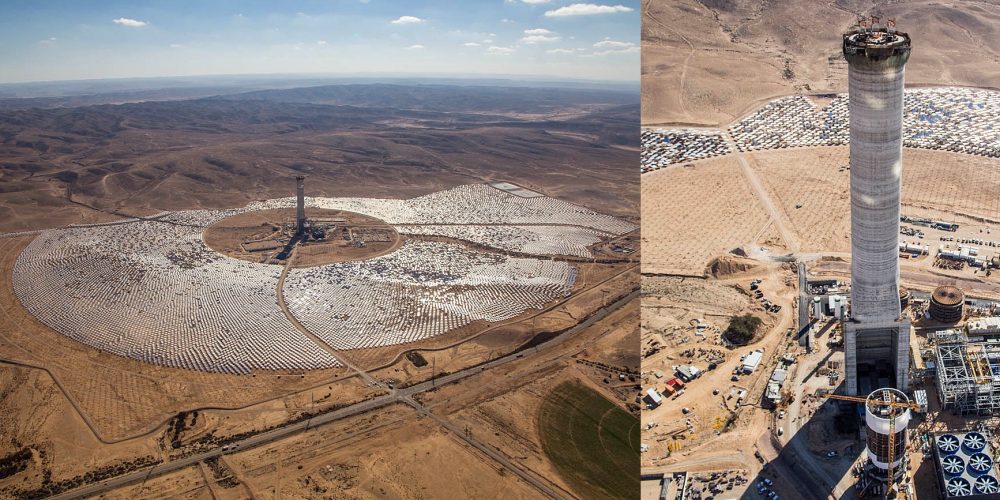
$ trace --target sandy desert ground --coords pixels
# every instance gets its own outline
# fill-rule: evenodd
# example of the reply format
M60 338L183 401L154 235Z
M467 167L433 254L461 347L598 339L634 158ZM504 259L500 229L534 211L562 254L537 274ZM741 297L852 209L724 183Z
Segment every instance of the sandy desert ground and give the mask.
M989 1L964 2L929 0L886 2L857 0L782 2L755 0L685 0L673 1L643 0L642 47L642 125L693 124L717 126L730 122L766 100L800 92L841 92L846 86L847 66L839 52L841 33L855 23L858 15L878 13L884 18L895 18L899 28L912 34L916 48L906 70L907 85L960 85L996 88L995 67L1000 61L1000 5Z
M735 159L730 156L693 163L689 166L670 168L643 175L642 183L643 237L643 274L702 274L709 261L715 256L757 241L770 219L746 181Z

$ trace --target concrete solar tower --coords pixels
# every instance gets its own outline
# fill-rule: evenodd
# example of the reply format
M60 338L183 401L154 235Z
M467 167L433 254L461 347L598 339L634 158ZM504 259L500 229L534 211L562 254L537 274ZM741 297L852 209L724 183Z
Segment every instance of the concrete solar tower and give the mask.
M296 176L297 186L297 202L296 223L297 231L301 232L304 228L305 218L304 193L304 186L305 176Z
M859 23L859 27L843 35L843 53L849 65L851 234L852 251L851 270L851 315L845 323L846 382L849 395L866 394L879 387L893 387L904 391L908 386L910 321L901 317L898 245L900 218L904 68L910 54L910 37L905 33L896 31L891 22L881 26L874 17L871 23Z

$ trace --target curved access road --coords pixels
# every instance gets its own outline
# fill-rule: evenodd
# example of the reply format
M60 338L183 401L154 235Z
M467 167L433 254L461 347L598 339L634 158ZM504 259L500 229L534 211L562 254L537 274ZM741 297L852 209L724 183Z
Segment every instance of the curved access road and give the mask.
M445 426L458 438L465 440L550 498L562 498L567 496L539 477L510 462L487 446L472 439L432 413L414 400L412 396L497 368L527 356L535 350L528 350L509 354L491 361L431 380L396 390L392 393L384 395L302 421L260 433L227 445L225 451L222 446L205 451L67 491L51 497L58 500L74 499L101 494L116 488L173 472L207 459L269 443L318 426L398 403L407 404ZM538 347L547 349L559 345L638 297L640 292L638 288L627 295L600 309L583 321L562 334Z

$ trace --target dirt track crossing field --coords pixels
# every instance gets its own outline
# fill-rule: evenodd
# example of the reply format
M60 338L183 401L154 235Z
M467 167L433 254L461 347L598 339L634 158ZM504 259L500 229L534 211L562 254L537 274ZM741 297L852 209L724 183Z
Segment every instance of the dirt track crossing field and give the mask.
M642 269L645 274L688 274L701 275L711 258L753 241L769 220L767 213L749 187L734 156L727 156L693 163L693 167L679 166L664 169L644 175L641 189L643 218L642 236L643 242Z

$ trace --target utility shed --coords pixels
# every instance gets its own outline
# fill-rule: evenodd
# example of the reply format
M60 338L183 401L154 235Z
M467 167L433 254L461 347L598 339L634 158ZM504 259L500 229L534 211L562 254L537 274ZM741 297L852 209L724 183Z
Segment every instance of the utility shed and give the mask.
M650 404L654 408L658 406L662 403L662 399L661 395L657 392L655 388L649 388L643 398L646 402Z
M677 376L686 382L689 382L694 379L697 378L701 371L697 367L690 365L680 365L676 367L676 372Z
M762 360L763 355L763 351L756 350L746 355L743 360L743 364L742 369L745 374L749 374L754 372L757 368Z

